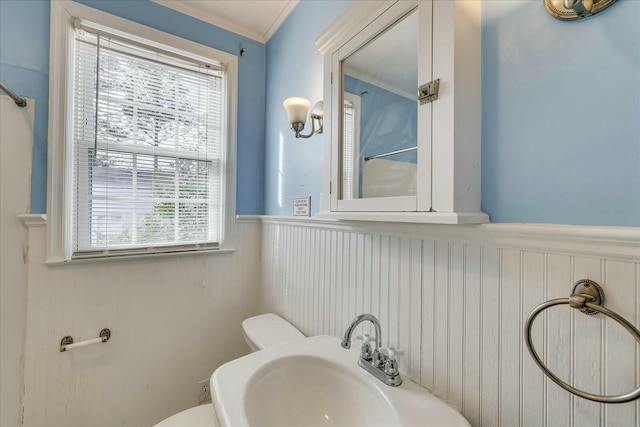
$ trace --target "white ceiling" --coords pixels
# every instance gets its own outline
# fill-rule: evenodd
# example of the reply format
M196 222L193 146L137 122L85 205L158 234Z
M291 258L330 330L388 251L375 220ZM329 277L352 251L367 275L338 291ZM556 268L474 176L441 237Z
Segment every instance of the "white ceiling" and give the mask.
M359 53L349 58L346 71L355 77L412 99L415 98L417 77L417 39L416 35L417 23L417 14L413 13L376 40L374 49L369 48L361 49ZM265 44L301 0L152 0L156 3Z
M260 42L265 44L297 4L300 0L151 0L157 3L201 20Z

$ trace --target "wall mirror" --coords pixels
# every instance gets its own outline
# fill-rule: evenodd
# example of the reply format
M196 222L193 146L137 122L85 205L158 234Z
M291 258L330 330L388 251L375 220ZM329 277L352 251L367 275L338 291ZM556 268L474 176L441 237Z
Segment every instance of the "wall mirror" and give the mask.
M417 121L418 105L417 98L418 76L418 12L414 9L341 61L343 110L341 137L341 200L416 195L417 147Z
M352 220L445 223L453 224L488 222L488 216L480 211L481 65L481 29L480 2L456 0L444 1L422 0L372 0L354 2L315 42L324 57L324 134L325 150L322 200L319 216Z

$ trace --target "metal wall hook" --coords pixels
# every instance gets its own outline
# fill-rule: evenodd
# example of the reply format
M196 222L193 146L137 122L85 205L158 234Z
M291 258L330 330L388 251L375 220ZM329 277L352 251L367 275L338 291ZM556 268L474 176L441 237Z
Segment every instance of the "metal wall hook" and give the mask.
M575 20L592 16L604 10L617 1L618 0L544 0L545 7L549 14L555 18L561 20Z

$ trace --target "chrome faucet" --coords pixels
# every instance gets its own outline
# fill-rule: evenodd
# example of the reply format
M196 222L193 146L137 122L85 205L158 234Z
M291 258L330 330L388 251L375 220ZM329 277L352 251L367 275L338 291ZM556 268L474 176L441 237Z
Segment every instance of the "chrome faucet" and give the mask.
M399 386L402 382L398 369L398 365L395 357L403 353L390 347L389 349L382 348L381 331L381 327L377 318L370 314L361 314L352 320L345 332L341 345L342 347L347 349L351 347L351 337L357 325L364 321L370 321L374 326L376 335L375 338L375 347L371 349L370 338L367 333L363 336L363 342L358 363L359 366L386 384L392 386Z
M347 329L342 340L341 345L344 348L349 349L351 346L351 338L354 330L361 322L366 321L370 321L374 326L376 335L375 338L376 342L376 346L374 350L380 349L382 345L381 344L381 327L379 322L377 318L370 314L361 314L352 320Z

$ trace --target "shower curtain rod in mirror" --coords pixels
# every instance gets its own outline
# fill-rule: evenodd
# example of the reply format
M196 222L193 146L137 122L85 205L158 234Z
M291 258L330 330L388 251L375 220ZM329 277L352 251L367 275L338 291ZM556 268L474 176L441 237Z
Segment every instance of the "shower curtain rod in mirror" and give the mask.
M365 162L369 160L377 158L381 158L389 156L396 154L402 153L415 150L418 148L416 147L409 147L411 148L401 149L397 150L372 156L365 156L364 159Z
M23 107L27 105L26 99L18 96L4 85L1 81L0 83L0 89L8 95L19 107Z

